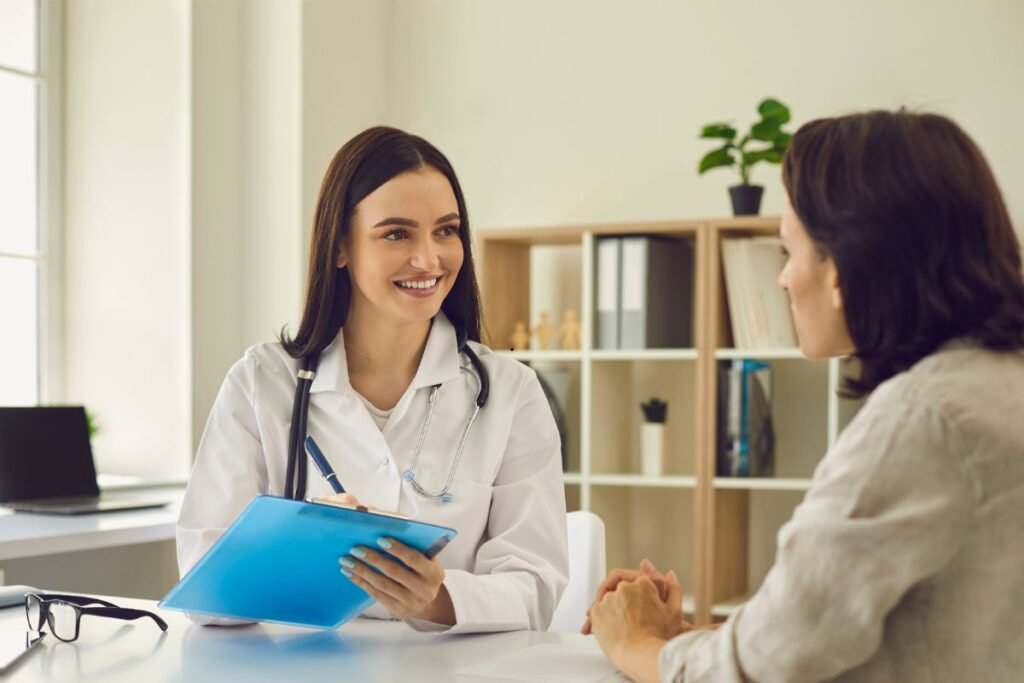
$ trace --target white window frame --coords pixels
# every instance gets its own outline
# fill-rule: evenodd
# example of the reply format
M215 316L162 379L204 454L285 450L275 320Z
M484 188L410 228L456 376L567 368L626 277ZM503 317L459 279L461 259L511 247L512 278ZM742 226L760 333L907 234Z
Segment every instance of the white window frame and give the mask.
M62 151L62 86L63 0L38 0L38 68L35 74L0 65L0 72L27 78L38 84L37 115L38 244L34 254L2 254L3 256L32 261L37 265L38 366L36 371L38 400L40 404L57 403L63 400L63 252Z

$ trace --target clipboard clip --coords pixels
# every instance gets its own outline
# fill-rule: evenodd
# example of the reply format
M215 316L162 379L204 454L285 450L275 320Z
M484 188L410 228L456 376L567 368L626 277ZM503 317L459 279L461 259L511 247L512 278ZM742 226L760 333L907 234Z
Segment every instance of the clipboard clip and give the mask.
M411 520L411 518L397 512L383 510L362 505L354 505L340 503L325 497L316 497L312 498L307 498L305 502L315 504L328 505L334 507L352 510L358 512L381 515L404 520Z

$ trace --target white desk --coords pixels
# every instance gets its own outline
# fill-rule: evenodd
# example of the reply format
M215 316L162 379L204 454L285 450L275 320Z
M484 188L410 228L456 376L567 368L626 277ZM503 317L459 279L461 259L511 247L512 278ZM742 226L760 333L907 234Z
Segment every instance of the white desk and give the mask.
M403 623L356 619L337 631L317 631L265 624L226 628L194 626L179 612L158 610L152 601L108 598L120 606L147 609L159 613L170 626L164 635L149 619L130 622L83 616L79 641L67 645L49 635L1 680L12 683L45 681L168 682L210 683L281 681L293 683L355 681L363 683L456 681L460 683L477 683L516 680L460 675L456 672L505 654L523 651L524 661L530 658L529 647L536 645L559 645L559 660L573 671L594 667L610 676L602 680L623 680L604 661L594 639L574 634L530 632L451 636L417 633ZM23 631L26 627L23 607L0 609L0 630Z
M110 512L76 516L48 515L17 513L5 508L0 508L0 561L158 541L173 540L175 536L175 526L184 489L179 486L145 490L157 492L167 491L175 501L166 507L143 510Z

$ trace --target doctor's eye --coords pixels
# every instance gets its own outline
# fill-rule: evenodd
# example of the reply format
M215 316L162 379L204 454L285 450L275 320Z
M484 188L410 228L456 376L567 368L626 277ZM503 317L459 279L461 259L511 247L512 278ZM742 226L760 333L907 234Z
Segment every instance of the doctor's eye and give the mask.
M457 224L452 224L450 225L443 226L437 230L437 234L443 237L449 237L454 236L459 234L460 230L460 226Z
M392 241L397 241L408 238L408 234L406 230L402 229L396 229L390 231L383 235L382 239Z

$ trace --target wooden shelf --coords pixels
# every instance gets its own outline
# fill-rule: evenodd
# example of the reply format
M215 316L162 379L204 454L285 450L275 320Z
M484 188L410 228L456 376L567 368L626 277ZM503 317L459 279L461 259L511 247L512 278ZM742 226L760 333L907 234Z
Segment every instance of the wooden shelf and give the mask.
M769 478L715 477L713 481L715 489L730 489L778 491L801 491L809 489L811 484L811 479L795 478Z
M743 216L706 219L607 223L476 231L478 263L485 324L485 342L495 348L506 345L517 322L534 323L540 311L549 311L554 327L565 310L578 307L582 350L497 351L519 361L558 364L571 375L573 397L569 415L571 471L564 474L569 507L593 511L605 521L609 567L634 566L647 556L664 571L675 569L686 590L685 610L698 625L726 617L752 594L774 559L776 533L811 486L810 476L821 457L856 413L859 403L837 399L842 364L805 359L798 348L736 349L731 331L721 258L722 240L778 234L778 216ZM652 235L690 240L694 244L693 348L617 350L593 349L597 238L608 235ZM716 478L718 387L719 361L737 359L772 361L772 395L776 442L775 478ZM663 476L650 477L639 474L641 404L655 396L669 403Z
M727 618L739 607L749 599L750 595L740 595L724 601L718 602L712 605L711 612L712 617L721 618Z
M589 479L590 485L601 486L655 487L662 488L696 488L697 480L694 476L678 475L647 476L636 474L590 474Z
M521 351L495 351L500 355L504 355L523 362L577 362L583 359L583 352L578 350L523 350Z
M733 359L781 360L787 360L792 359L801 360L806 359L798 348L794 349L745 349L721 348L715 350L715 358L720 360Z
M676 360L697 361L699 353L696 349L689 348L685 349L657 349L635 350L595 350L590 352L590 358L596 361L671 361Z

